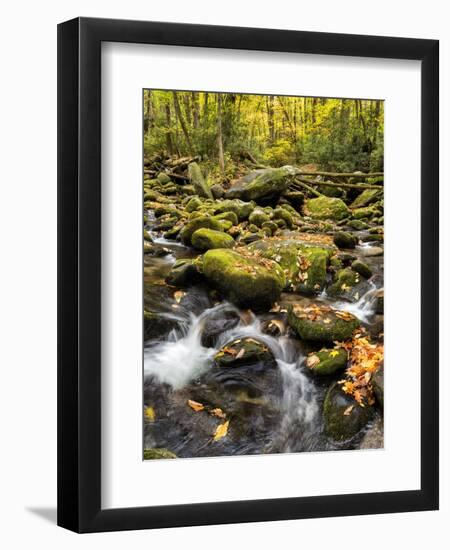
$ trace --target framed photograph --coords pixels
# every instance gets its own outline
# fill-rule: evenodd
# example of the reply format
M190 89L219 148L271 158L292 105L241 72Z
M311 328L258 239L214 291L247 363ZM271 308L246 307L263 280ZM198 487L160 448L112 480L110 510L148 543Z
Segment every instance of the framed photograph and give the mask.
M58 26L58 524L76 533L427 510L438 509L438 41L429 40L149 22L77 18Z

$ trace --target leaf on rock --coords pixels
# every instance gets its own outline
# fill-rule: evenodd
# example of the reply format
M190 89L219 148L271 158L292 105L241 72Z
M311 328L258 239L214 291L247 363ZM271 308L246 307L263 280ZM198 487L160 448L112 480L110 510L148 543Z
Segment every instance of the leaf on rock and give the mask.
M146 407L144 411L145 417L149 422L154 422L154 421L156 417L153 407L149 406L150 407Z
M316 355L313 354L308 357L306 361L306 366L311 369L312 369L317 366L320 362L320 358Z
M216 429L214 435L214 441L217 441L221 439L227 435L228 431L229 421L227 421L224 423L219 425Z
M226 418L226 414L219 408L215 408L210 411L211 414L219 418L223 418L222 419Z
M354 408L354 405L351 405L345 409L343 413L344 416L349 416Z
M174 293L174 298L177 303L178 304L179 304L181 300L185 295L187 293L183 292L185 291L179 290Z
M191 409L192 409L196 412L198 412L204 410L204 405L198 402L192 400L188 400L187 403Z

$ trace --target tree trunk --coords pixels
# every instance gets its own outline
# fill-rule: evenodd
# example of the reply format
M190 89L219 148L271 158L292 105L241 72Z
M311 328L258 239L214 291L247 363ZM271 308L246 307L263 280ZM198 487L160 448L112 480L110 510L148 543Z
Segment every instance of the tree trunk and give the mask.
M219 92L217 95L217 134L218 156L219 164L222 174L224 174L225 168L224 155L223 148L222 125L222 96Z
M274 96L268 96L266 102L267 100L267 114L268 124L269 136L269 140L272 144L275 140L275 136L274 113Z
M191 141L187 127L181 109L177 94L177 92L172 92L175 111L176 114L181 126L185 139L187 145L188 153L193 155L193 149Z
M191 100L193 116L193 126L196 130L197 129L199 125L199 108L198 95L196 92L192 92L191 95Z
M169 156L173 154L172 132L171 121L171 111L170 104L167 100L167 103L165 104L166 126L166 144L167 152Z

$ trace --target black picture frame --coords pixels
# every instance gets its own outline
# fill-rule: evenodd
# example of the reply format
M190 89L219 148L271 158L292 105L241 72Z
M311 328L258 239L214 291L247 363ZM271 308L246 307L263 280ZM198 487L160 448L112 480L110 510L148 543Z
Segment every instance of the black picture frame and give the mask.
M77 532L89 532L248 522L430 510L438 509L439 450L438 445L438 157L439 146L438 82L439 44L437 40L383 37L151 22L79 18L58 25L58 525ZM421 490L178 505L101 510L101 143L101 45L103 41L154 44L415 60L421 61L421 342Z

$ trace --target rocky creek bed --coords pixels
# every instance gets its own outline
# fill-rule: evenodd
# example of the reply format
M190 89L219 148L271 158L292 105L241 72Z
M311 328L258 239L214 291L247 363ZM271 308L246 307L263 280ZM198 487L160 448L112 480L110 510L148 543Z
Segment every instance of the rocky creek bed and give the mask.
M383 189L321 189L321 193L302 192L291 186L296 170L292 166L251 171L227 189L221 186L208 187L196 162L191 162L179 176L164 171L144 179L144 459L317 451L383 447Z

